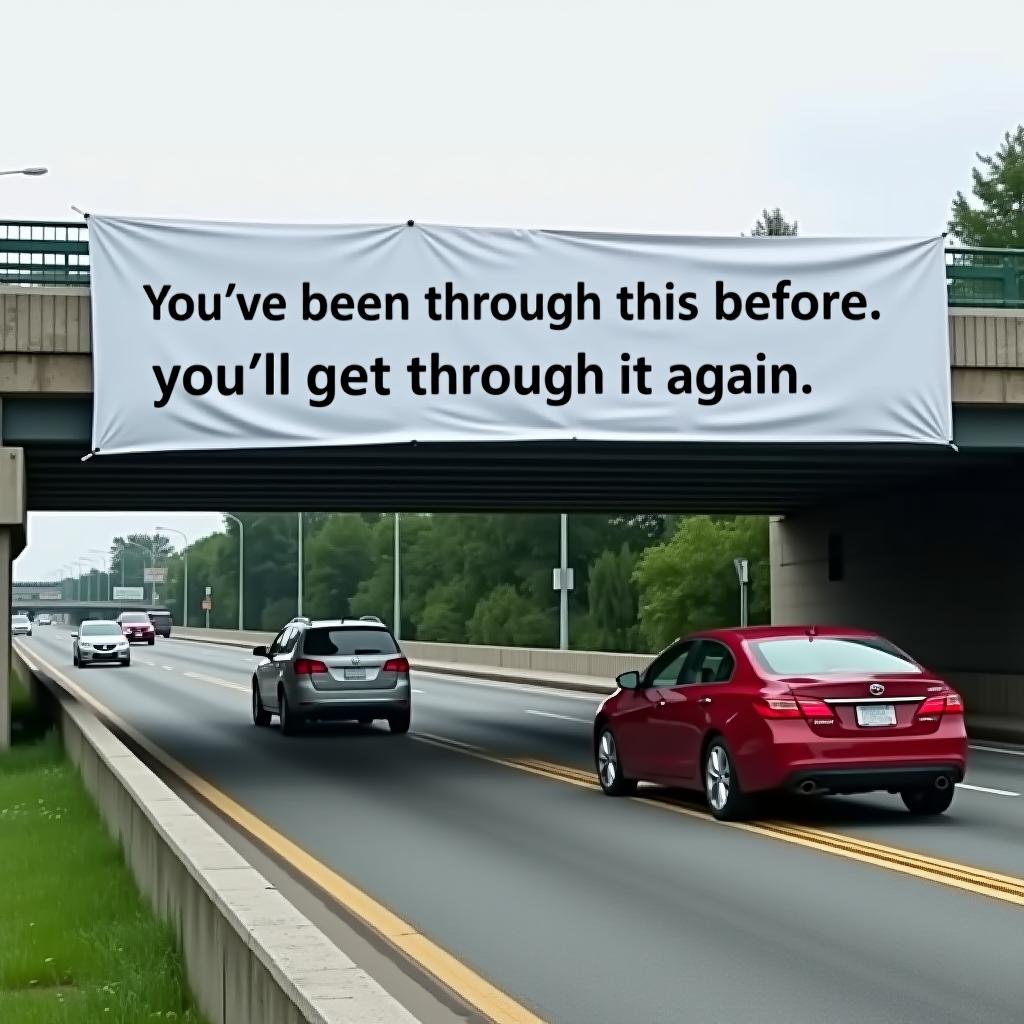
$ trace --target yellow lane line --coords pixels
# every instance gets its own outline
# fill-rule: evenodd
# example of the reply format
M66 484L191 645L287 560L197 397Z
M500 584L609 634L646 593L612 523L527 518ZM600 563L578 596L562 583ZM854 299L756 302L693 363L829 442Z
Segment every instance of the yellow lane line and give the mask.
M670 796L637 795L629 799L636 803L798 846L1006 902L1018 906L1024 906L1024 879L1000 874L970 865L945 860L922 853L884 845L846 835L783 822L717 822L710 813L687 805ZM445 741L443 737L419 738L425 742L488 762L591 790L601 789L592 773L580 769L534 759L518 759L469 750ZM657 793L656 789L645 792Z
M292 866L313 884L383 937L395 948L496 1024L546 1024L541 1019L360 889L160 748L122 718L42 658L33 655L45 670L79 701L89 705L103 718L113 724L148 754L231 822Z

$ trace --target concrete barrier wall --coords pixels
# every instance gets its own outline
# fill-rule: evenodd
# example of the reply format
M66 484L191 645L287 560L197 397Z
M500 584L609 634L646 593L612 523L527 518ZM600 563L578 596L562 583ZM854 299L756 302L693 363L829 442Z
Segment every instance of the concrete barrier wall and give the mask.
M158 914L175 925L182 946L188 982L204 1015L214 1024L350 1024L355 1021L379 1024L416 1024L416 1019L346 956L149 769L92 714L53 683L46 685L57 707L65 749L78 768L112 836L118 840L141 891ZM39 679L15 645L14 660L23 677Z
M463 668L469 674L527 683L547 681L555 685L601 692L611 692L615 677L622 672L643 667L652 660L653 655L479 646L402 641L402 647L414 668L456 671ZM970 715L1024 718L1024 678L1017 674L952 671L945 674L949 682L961 691ZM275 634L255 631L240 633L236 631L211 629L175 630L175 636L247 646L271 643Z

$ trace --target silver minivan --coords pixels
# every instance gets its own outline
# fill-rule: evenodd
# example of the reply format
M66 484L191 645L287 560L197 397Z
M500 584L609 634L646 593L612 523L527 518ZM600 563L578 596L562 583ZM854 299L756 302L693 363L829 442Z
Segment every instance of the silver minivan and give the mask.
M409 664L389 629L382 623L345 619L318 621L293 620L285 626L269 647L257 646L252 653L260 659L252 677L252 715L256 726L269 726L273 714L279 716L281 733L293 736L308 721L356 721L367 725L375 720L387 720L392 733L407 733L411 721L411 689Z

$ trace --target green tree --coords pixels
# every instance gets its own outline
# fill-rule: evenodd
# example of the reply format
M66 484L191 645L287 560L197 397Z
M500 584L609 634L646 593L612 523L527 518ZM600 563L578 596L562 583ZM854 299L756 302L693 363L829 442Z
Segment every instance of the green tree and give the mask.
M478 603L468 627L469 643L485 645L505 645L531 647L551 646L553 638L554 626L550 616L545 616L522 594L509 584L503 584L498 586Z
M752 237L781 236L796 236L798 232L798 221L790 222L786 220L780 208L777 207L773 210L764 209L761 216L755 224L751 232Z
M629 651L637 640L637 595L633 577L637 558L626 543L618 551L604 550L593 564L589 572L588 605L590 620L597 647L602 650Z
M340 514L331 517L319 526L304 550L306 573L304 607L309 615L320 618L343 617L352 613L350 604L361 582L372 573L373 560L371 552L372 525L358 515Z
M767 622L770 612L768 536L768 518L755 516L713 517L700 515L687 517L680 523L674 536L666 543L649 548L642 554L634 575L640 591L639 613L642 635L652 649L660 649L679 636L695 630L738 624L739 614L738 585L733 564L734 558L748 558L750 566L749 620L751 624Z
M980 247L1011 248L1024 247L1024 125L1020 125L1012 132L1007 132L1000 147L994 155L976 154L981 166L972 170L973 183L972 190L979 206L974 206L959 190L952 204L952 215L948 225L949 232L963 245Z

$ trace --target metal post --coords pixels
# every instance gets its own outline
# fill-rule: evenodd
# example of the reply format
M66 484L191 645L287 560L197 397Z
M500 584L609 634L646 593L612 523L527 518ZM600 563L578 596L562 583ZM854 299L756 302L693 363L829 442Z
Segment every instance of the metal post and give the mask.
M567 650L569 642L568 598L568 518L563 512L560 518L560 614L559 643L560 649Z
M393 632L396 640L400 639L401 629L401 573L400 550L400 513L396 511L394 515L394 547L393 568L394 572L393 587Z
M298 564L297 571L297 615L302 617L303 611L303 564L304 560L303 551L303 512L298 512L298 551L297 560Z
M175 533L182 537L184 544L182 551L183 557L184 580L183 585L184 588L182 616L184 628L188 628L188 608L189 604L188 575L188 553L189 541L187 535L182 531L172 528L159 526L155 529L159 531Z
M224 516L237 524L239 529L239 558L238 581L238 632L244 631L244 527L242 521L231 513L223 513Z
M734 560L734 566L739 584L740 594L740 627L746 627L748 623L748 596L749 574L749 564L748 559L738 558Z

